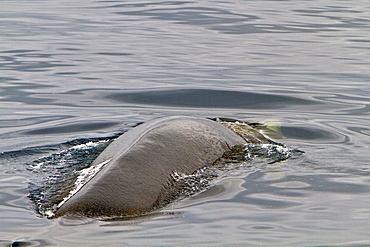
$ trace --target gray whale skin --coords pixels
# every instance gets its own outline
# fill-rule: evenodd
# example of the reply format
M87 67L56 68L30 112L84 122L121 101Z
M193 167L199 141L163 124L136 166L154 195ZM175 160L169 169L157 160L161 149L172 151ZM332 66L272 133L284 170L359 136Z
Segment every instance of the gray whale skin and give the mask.
M91 165L106 163L102 169L76 193L62 204L57 210L54 217L58 217L66 215L77 215L89 217L114 217L139 215L152 211L159 200L165 196L174 172L182 174L190 174L201 168L211 165L227 151L237 144L244 144L245 140L226 127L212 120L192 117L173 116L153 120L140 125L126 132L109 145L94 161Z

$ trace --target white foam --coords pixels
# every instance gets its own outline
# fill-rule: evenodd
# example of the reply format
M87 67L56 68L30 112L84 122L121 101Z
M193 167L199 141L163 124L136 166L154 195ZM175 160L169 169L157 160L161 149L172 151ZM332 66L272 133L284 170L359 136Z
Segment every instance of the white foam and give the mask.
M284 160L290 157L292 152L289 148L284 145L272 144L245 144L245 149L244 147L246 158L249 160L253 160L254 158L261 157L273 159L276 161L279 161Z
M57 210L59 208L74 195L88 182L108 163L112 160L110 159L109 159L105 161L96 165L86 168L80 171L80 175L77 178L74 188L69 193L63 200L63 201L59 203L56 207ZM49 217L51 217L55 214L50 211L45 212L45 214Z
M91 141L87 143L83 144L80 144L73 147L68 150L84 150L93 148L101 144L102 143L104 143L108 141L106 140L102 141L94 142Z

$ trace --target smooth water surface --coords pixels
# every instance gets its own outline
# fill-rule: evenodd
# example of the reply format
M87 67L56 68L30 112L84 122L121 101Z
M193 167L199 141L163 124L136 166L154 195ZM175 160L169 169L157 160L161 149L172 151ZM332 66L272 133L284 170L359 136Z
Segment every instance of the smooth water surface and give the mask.
M2 0L0 4L0 228L0 245L9 246L12 242L34 246L149 246L212 246L216 245L251 246L320 246L324 245L365 246L370 245L370 172L369 168L370 120L370 8L367 1L130 1L40 1ZM65 176L73 169L86 167L99 150L95 144L108 141L141 122L169 115L186 115L204 117L227 117L252 122L266 122L274 126L280 124L284 139L276 140L305 153L277 163L251 162L249 166L231 171L207 191L173 204L163 210L139 218L110 221L63 219L50 220L38 214L30 197L31 192L48 193L45 183L52 175ZM86 154L79 147L86 144Z

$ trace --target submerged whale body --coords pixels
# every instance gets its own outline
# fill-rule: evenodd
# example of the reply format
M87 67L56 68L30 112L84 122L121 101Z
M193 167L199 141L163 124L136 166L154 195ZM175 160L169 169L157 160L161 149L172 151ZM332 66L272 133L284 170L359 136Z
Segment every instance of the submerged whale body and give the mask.
M226 152L236 145L245 143L244 139L226 127L212 120L190 117L180 117L176 116L158 119L144 123L126 132L109 145L93 162L92 166L101 165L102 169L79 190L59 207L55 213L55 217L66 215L81 215L89 217L106 217L139 215L153 210L157 202L165 197L172 178L172 174L190 174L206 166L210 166Z

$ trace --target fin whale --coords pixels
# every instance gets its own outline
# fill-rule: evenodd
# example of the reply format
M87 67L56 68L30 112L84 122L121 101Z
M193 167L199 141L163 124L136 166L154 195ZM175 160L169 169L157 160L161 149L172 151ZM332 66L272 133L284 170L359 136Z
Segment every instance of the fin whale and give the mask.
M166 196L166 191L174 172L181 174L190 174L201 168L211 165L227 151L236 145L246 143L244 139L225 126L212 120L192 117L174 116L153 120L142 124L126 132L109 145L93 162L91 166L100 165L104 166L94 176L56 210L54 218L66 215L80 215L88 217L109 217L138 215L152 211L157 202Z

